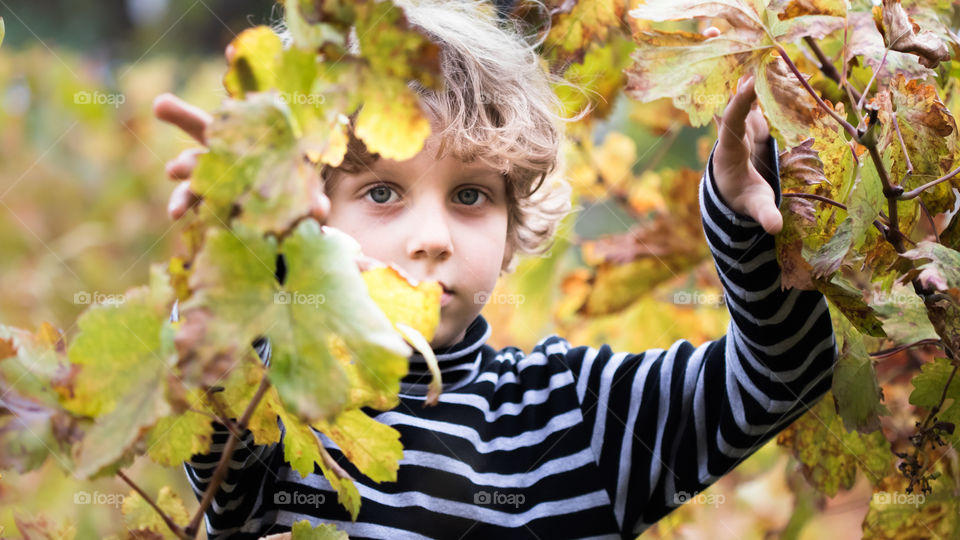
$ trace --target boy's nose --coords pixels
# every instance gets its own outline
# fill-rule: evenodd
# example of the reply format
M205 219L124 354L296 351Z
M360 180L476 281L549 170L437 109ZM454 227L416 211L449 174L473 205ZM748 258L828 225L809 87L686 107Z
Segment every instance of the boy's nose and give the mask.
M453 248L450 227L442 208L435 205L424 205L416 211L411 213L411 232L408 237L407 244L407 255L412 259L422 258L444 260L450 257L453 253Z

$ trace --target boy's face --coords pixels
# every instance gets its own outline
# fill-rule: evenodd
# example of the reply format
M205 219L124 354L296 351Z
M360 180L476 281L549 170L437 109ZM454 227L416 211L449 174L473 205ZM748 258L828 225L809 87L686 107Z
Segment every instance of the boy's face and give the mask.
M507 244L508 211L505 180L499 172L480 163L465 163L450 154L441 160L435 160L437 140L431 135L420 154L401 162L380 158L361 173L353 174L339 173L328 194L332 206L325 223L349 234L359 242L364 254L386 263L394 263L415 279L439 281L444 287L440 322L431 345L434 349L454 344L463 339L467 327L481 310L500 273L512 254Z

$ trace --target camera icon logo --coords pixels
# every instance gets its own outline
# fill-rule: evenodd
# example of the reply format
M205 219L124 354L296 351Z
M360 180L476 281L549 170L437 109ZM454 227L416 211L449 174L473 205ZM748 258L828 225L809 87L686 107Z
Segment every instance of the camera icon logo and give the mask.
M291 496L289 492L282 491L274 493L274 504L290 504L291 500Z
M474 504L487 504L491 501L490 493L483 491L479 491L474 494Z
M91 493L84 491L74 492L73 500L74 504L81 504L85 505L91 503Z

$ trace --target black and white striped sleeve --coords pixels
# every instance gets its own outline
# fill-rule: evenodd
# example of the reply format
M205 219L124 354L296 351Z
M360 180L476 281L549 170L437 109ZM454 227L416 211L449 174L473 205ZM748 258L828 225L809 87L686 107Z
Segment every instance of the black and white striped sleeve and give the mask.
M205 514L206 531L209 538L229 537L240 530L262 505L262 488L270 472L268 463L279 444L255 445L251 431L247 429L243 432L231 458L227 474ZM207 454L196 454L183 464L187 479L199 502L213 475L230 435L229 429L220 422L213 422L212 446ZM270 365L270 341L265 338L259 338L251 344L265 365ZM176 303L171 314L171 321L179 320Z
M780 288L781 274L775 252L775 239L752 218L733 212L720 197L712 174L713 152L700 185L700 203L704 231L722 283L730 319L726 335L696 347L687 340L676 341L668 350L656 349L637 354L613 352L609 346L569 348L565 355L577 381L577 393L589 432L590 442L614 506L615 517L626 539L635 536L685 501L700 498L697 494L732 469L809 408L829 389L838 350L825 297L819 292ZM772 172L767 177L780 203L777 149L771 137Z

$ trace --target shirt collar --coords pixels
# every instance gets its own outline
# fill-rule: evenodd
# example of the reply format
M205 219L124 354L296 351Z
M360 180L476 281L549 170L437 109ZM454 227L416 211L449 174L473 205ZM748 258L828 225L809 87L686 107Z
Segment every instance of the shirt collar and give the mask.
M444 391L461 386L474 376L479 366L481 351L491 333L491 328L483 316L478 314L467 328L463 339L455 344L434 350L441 373ZM426 361L418 351L409 357L409 372L401 379L401 393L421 396L426 394L431 377Z

